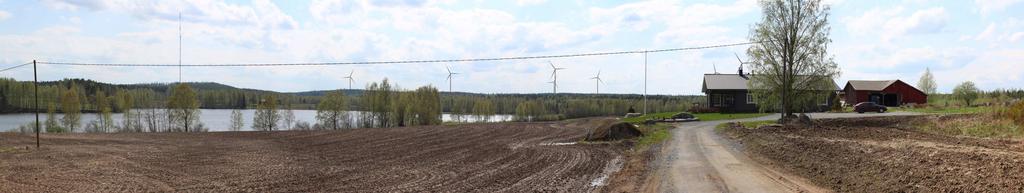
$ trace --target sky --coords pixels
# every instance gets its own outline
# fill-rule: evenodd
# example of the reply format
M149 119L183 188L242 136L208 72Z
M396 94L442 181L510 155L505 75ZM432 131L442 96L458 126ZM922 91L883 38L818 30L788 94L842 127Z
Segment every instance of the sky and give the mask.
M56 62L177 64L179 60L179 23L181 27L181 62L187 64L345 62L483 58L679 48L748 42L749 29L762 18L757 0L721 1L630 1L526 0L508 1L400 0L226 1L208 0L156 1L106 0L53 0L31 1L0 0L0 67L5 68L34 60ZM928 1L867 1L829 0L832 45L828 48L843 72L837 81L899 79L914 85L927 67L935 74L939 92L949 92L959 83L972 80L983 90L1024 87L1024 0ZM385 78L402 88L411 89L428 84L448 91L446 65L459 74L453 77L451 90L484 93L551 93L551 64L567 69L558 71L558 92L594 93L599 85L601 93L644 93L644 58L641 54L590 57L478 62L288 67L209 67L181 69L183 82L218 82L239 87L288 92L348 88L347 76L353 72L355 89ZM734 73L740 65L734 54L744 55L746 46L647 54L647 94L700 95L702 76L706 73ZM84 78L113 83L178 82L177 67L106 67L38 65L40 80ZM0 73L0 77L32 80L30 66ZM591 79L600 71L603 85Z

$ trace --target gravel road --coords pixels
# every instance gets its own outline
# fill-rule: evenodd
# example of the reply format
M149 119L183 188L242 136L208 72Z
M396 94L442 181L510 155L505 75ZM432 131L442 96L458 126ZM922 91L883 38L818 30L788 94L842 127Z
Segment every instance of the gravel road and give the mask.
M775 120L781 115L774 114L764 117L745 119L682 123L678 125L671 131L673 136L654 165L659 168L654 175L660 180L655 180L657 192L828 192L812 185L805 180L795 176L785 174L765 167L753 161L743 153L734 148L733 144L717 135L714 131L714 127L722 123L740 121ZM808 115L815 119L834 118L850 118L863 117L916 115L916 113L900 112L868 113L863 114L849 113L812 113Z

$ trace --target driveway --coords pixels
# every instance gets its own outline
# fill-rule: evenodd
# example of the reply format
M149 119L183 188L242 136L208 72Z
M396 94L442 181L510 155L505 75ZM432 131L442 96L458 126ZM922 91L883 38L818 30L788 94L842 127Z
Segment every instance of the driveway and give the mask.
M779 119L780 114L774 114L769 116L746 119L683 123L677 125L671 132L673 136L663 151L659 160L655 163L658 168L655 174L658 179L655 192L829 192L814 186L799 177L787 175L762 166L752 160L743 153L731 147L731 143L723 139L714 132L714 127L724 122L767 120ZM808 115L815 119L832 118L847 118L881 116L919 115L917 113L901 112L891 112L889 113L867 113L863 114L851 113L812 113Z

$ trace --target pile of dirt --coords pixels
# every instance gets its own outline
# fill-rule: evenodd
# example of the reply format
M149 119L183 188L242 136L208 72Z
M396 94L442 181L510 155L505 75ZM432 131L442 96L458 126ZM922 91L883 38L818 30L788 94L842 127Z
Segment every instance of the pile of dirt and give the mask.
M823 187L828 187L839 192L1024 192L1024 142L1017 140L1006 140L956 137L919 132L910 126L912 122L930 119L934 117L878 117L870 118L817 120L814 127L764 127L751 129L736 125L723 130L725 134L741 142L752 158L802 176Z
M609 122L604 124L593 129L589 135L586 138L587 141L611 141L625 139L630 139L640 137L644 135L637 127L637 126L630 123L624 122Z
M0 133L0 192L589 192L602 188L593 182L608 175L605 171L627 148L613 144L584 144L550 145L577 141L587 135L587 122L568 122L471 124L450 126L429 126L331 131L224 132L202 133L123 133L101 134L42 134L42 150L8 150L14 147L34 146L34 136Z

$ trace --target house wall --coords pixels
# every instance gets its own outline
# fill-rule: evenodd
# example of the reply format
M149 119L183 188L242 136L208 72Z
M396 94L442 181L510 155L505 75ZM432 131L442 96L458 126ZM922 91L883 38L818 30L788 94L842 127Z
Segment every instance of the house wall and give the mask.
M748 104L746 100L747 92L746 90L709 90L707 97L709 106L716 108L720 111L724 113L752 113L758 111L756 104ZM712 99L716 95L722 95L734 97L732 103L726 104L723 106L715 106L713 101L718 99Z

